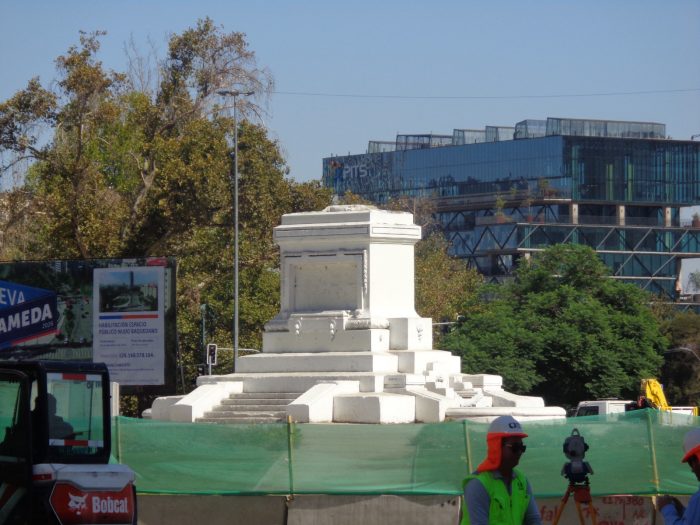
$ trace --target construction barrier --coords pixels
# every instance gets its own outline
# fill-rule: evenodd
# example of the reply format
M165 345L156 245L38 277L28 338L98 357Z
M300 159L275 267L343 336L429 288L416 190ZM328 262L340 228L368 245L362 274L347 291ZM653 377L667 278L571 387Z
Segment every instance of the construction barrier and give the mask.
M139 494L236 495L295 495L314 494L337 495L459 495L464 475L474 470L485 455L486 424L461 421L430 424L371 425L357 424L294 424L238 425L185 424L118 417L114 419L113 454L117 461L129 465L136 473ZM562 451L563 441L576 427L591 447L585 459L592 465L591 492L597 501L606 502L605 497L620 495L631 498L624 508L634 510L635 497L667 493L687 496L697 490L697 481L687 466L680 463L683 437L686 431L700 423L700 418L648 409L607 416L595 416L542 421L525 421L527 452L523 455L520 466L530 481L538 501L560 498L568 486L560 471L567 460Z

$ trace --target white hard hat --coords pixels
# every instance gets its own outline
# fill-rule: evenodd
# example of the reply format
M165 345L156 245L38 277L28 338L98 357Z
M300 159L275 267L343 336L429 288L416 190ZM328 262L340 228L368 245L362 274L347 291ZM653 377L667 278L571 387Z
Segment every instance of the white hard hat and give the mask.
M511 416L499 416L491 422L488 430L488 434L499 434L504 436L527 437L527 434L523 432L522 426L520 424L516 419Z
M686 433L684 437L683 445L684 451L684 455L681 462L687 462L691 456L700 453L700 428L694 428Z

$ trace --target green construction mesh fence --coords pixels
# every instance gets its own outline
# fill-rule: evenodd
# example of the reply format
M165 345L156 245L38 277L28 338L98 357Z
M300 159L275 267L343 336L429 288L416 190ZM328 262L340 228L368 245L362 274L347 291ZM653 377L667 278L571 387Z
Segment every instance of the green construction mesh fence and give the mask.
M147 493L212 494L402 494L459 494L462 479L480 463L486 454L485 437L488 425L466 421L430 424L376 425L346 424L296 424L230 425L189 424L121 418L114 419L113 454L117 461L128 465L136 472L138 492ZM700 424L700 418L651 410L641 410L613 416L597 416L541 421L524 421L527 449L519 466L527 475L538 497L560 497L568 483L560 474L566 459L562 450L564 439L577 427L590 446L586 459L592 467L591 492L598 496L614 494L649 495L660 493L691 494L697 490L697 482L687 466L680 463L683 435L691 428Z

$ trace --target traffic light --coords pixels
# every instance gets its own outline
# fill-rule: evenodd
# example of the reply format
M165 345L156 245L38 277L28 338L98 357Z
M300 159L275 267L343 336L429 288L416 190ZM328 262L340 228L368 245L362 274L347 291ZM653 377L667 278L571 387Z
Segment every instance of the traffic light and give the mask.
M215 344L208 344L207 347L207 364L212 365L212 366L217 364L217 345Z

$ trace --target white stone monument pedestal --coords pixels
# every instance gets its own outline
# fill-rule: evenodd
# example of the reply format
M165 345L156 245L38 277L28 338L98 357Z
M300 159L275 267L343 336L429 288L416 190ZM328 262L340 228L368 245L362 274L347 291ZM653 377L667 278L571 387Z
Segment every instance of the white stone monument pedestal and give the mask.
M288 415L300 422L395 423L443 421L446 417L467 418L471 409L481 419L493 406L495 418L503 407L531 406L535 413L542 413L543 400L518 396L502 391L499 376L462 376L459 357L432 348L432 319L419 317L414 308L414 244L421 239L421 228L413 223L412 214L358 206L331 206L322 211L283 215L282 224L274 229L274 239L280 245L281 275L281 310L264 328L262 353L239 358L237 373L224 376L202 376L198 380L199 389L171 405L163 399L155 412L182 419L184 414L204 414L197 420L224 422L264 418L279 420ZM234 389L206 386L238 383ZM563 408L549 412L564 418ZM256 406L255 412L240 407ZM207 395L196 393L207 387Z

